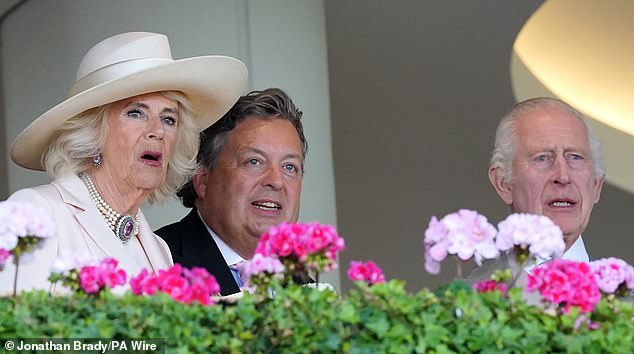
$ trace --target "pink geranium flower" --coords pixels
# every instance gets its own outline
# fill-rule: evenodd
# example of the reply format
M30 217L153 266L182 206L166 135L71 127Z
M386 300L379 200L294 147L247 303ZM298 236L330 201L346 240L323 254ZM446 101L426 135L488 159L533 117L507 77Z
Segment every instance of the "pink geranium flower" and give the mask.
M558 259L555 259L534 269L528 276L525 291L529 292L538 291L541 295L543 300L563 307L563 312L568 312L570 308L574 306L579 308L582 313L593 311L594 307L601 297L595 273L592 270L588 263L571 261Z
M305 267L309 269L317 271L324 270L328 271L335 268L338 253L345 248L344 240L338 236L334 227L328 225L324 225L314 222L309 223L282 223L276 226L272 226L267 232L262 235L257 246L255 253L267 257L272 257L280 259L282 263L289 264L299 263L300 267Z
M131 290L134 295L143 295L141 294L154 295L159 289L159 285L157 277L153 275L149 274L148 269L144 269L135 277L131 278L130 282Z
M385 278L383 274L381 269L372 261L365 262L355 261L351 261L351 263L347 274L350 280L355 281L364 281L371 285L385 282Z
M82 291L89 294L96 294L106 288L113 288L125 284L127 279L127 275L124 270L118 268L118 262L112 258L105 258L101 260L97 260L93 258L87 253L79 254L81 253L62 252L53 262L51 269L51 274L48 281L54 282L61 281L63 285L74 291Z
M478 292L483 293L497 291L501 292L502 294L506 295L508 291L506 284L502 282L497 282L490 279L488 280L481 281L475 284L473 288Z
M87 293L96 293L105 288L113 288L117 286L125 284L127 276L124 270L118 268L118 262L112 258L105 258L97 264L85 266L80 269L79 274L80 287Z
M166 270L159 270L158 275L150 274L145 268L135 277L130 280L130 283L133 294L138 295L152 295L159 291L168 294L174 300L188 304L194 301L196 301L204 305L209 305L214 303L212 296L220 293L220 287L213 275L209 274L207 270L203 268L195 267L190 270L182 267L179 263Z
M118 264L118 261L112 258L105 258L97 267L100 273L103 285L108 287L113 288L117 286L125 284L127 276L123 269L117 268Z
M87 266L82 268L79 273L79 277L80 285L84 292L89 294L98 292L101 288L100 275L96 267L92 266Z
M4 263L11 253L7 250L3 248L0 248L0 271L3 269Z

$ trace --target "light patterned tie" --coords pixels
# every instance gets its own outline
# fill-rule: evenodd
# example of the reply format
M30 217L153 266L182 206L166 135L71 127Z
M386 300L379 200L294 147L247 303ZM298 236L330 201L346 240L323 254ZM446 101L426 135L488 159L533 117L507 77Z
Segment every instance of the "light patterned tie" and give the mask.
M242 288L244 284L243 283L242 277L244 268L246 266L247 262L248 261L240 261L240 262L230 265L229 267L236 282L239 288Z

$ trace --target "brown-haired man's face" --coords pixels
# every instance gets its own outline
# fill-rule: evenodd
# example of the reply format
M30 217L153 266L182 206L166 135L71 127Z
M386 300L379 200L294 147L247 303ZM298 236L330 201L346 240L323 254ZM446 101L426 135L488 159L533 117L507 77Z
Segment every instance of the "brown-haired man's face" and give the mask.
M285 222L296 222L299 214L303 166L302 146L298 133L291 122L281 119L263 119L255 117L249 117L241 122L230 132L217 160L214 169L203 176L204 188L197 187L200 211L208 225L223 239L232 238L259 238L270 226Z

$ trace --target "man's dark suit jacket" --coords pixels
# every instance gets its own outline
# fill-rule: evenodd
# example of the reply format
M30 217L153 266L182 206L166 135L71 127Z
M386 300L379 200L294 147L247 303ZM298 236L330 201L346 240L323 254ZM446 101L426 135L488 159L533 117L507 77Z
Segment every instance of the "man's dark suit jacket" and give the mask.
M206 227L198 215L196 208L193 208L191 212L178 222L163 227L155 231L156 234L166 241L170 249L174 262L188 268L197 267L205 268L210 273L214 275L220 286L221 290L221 295L228 295L240 292L239 288L216 243L208 231Z

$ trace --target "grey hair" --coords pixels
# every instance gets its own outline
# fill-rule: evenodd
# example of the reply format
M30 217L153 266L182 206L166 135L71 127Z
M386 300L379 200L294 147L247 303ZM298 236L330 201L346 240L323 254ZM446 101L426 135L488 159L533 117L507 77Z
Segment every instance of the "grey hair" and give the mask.
M106 142L108 128L107 117L113 103L110 103L85 111L67 120L55 133L51 144L43 155L42 160L46 171L51 177L56 178L68 174L76 174L88 171L92 163L92 158L102 150ZM195 157L198 145L198 136L199 132L195 125L192 106L189 100L183 93L176 91L162 91L161 95L178 102L179 114L177 139L173 154L168 162L167 175L165 181L148 195L147 202L152 203L164 201L167 197L172 196L178 188L191 177L195 168Z
M516 145L517 138L516 133L516 122L519 118L527 116L532 113L552 109L560 109L569 113L581 122L586 132L590 145L594 176L597 178L605 176L605 168L602 143L587 124L583 115L578 111L563 101L554 98L546 97L536 97L520 102L515 105L504 115L499 124L496 132L494 149L490 163L492 167L499 167L502 173L502 178L504 182L509 182L513 179L512 163L515 156L517 146Z

